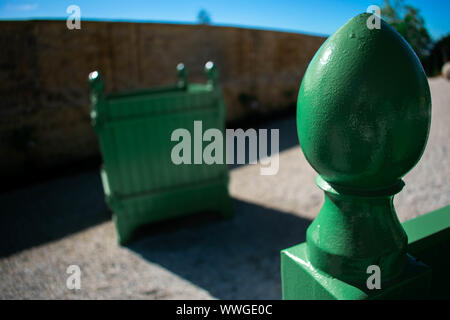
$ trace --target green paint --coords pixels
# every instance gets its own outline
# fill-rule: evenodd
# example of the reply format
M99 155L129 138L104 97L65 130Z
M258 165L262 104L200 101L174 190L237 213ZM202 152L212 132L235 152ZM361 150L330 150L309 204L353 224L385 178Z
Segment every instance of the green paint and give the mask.
M314 266L342 280L365 287L367 277L366 268L371 265L378 265L383 272L383 280L388 281L402 273L407 260L406 255L407 237L399 222L393 206L393 195L356 196L343 192L337 192L319 176L316 183L325 191L325 202L319 214L307 230L308 255L311 262Z
M447 251L450 246L450 205L445 207L405 222L402 225L408 237L408 253L420 261L414 261L410 256L408 265L414 266L413 271L402 277L403 282L399 279L395 279L395 289L389 287L390 295L377 296L376 292L364 291L355 286L331 276L313 267L306 255L306 242L282 251L281 256L281 262L283 289L283 298L288 299L384 299L390 298L405 299L411 297L415 298L450 299L450 258ZM425 268L421 262L432 268ZM411 273L416 275L411 277Z
M408 236L408 252L418 259L432 268L431 298L436 299L450 299L450 257L449 253L450 243L450 204L448 206L418 217L414 219L404 222L403 226Z
M92 124L98 136L103 159L102 180L107 202L113 212L118 235L118 241L122 244L129 242L136 229L145 224L201 211L216 211L227 217L232 216L232 202L228 192L229 175L227 164L175 165L171 159L171 149L177 142L171 140L171 133L178 128L186 128L193 136L195 120L201 120L203 129L216 128L224 132L225 120L225 107L220 86L210 84L214 65L207 70L208 84L188 84L187 71L182 63L176 67L179 78L177 86L154 88L147 90L109 94L103 92L103 82L99 73L92 73L89 78L92 90L92 109L91 114Z
M396 184L418 161L424 149L429 131L431 115L431 100L428 82L420 62L410 47L400 35L386 23L382 21L380 30L367 28L365 23L370 14L362 14L350 20L324 43L313 58L303 78L298 98L297 121L299 139L303 152L311 165L329 184L359 190L370 190L385 189Z
M186 89L188 86L188 73L183 63L179 63L177 66L177 74L179 81L178 79L178 84L177 84L179 88Z
M210 61L205 64L205 72L208 78L208 84L213 87L217 85L218 73L217 68L216 68L214 63Z
M408 235L408 243L410 247L415 246L421 241L431 235L447 232L450 228L450 205L439 209L429 213L410 220L403 223L403 227Z
M296 249L292 248L282 252L283 297L287 299L312 298L364 299L369 298L419 297L428 291L430 279L430 268L407 257L407 236L398 220L393 204L393 197L405 186L401 179L418 161L423 153L428 136L431 118L431 98L427 79L419 60L404 39L393 29L382 20L380 29L367 29L366 22L371 14L361 14L350 20L326 41L313 58L304 76L299 92L297 110L297 125L300 144L307 160L318 173L317 184L325 193L325 202L318 216L307 230L307 242ZM366 280L370 276L365 272L370 265L378 265L381 270L382 289L367 292Z
M394 281L382 283L381 290L369 290L364 286L358 286L329 275L321 270L314 267L308 259L306 242L287 249L281 251L282 288L282 295L284 300L364 300L393 299L424 299L429 297L430 286L432 273L429 267L407 255L408 262L404 270Z

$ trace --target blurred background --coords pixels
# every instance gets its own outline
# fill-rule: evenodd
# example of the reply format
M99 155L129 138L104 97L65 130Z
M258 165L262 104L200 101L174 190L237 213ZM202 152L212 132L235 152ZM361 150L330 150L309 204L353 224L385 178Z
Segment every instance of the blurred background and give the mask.
M326 38L352 17L365 11L372 3L381 7L383 17L406 38L419 56L428 75L437 76L449 57L450 3L446 1L313 1L257 1L131 1L129 6L120 1L77 1L81 16L81 29L68 30L65 21L70 14L65 11L74 1L2 1L0 5L1 84L0 93L2 100L0 131L0 173L3 190L68 170L98 164L100 160L97 140L89 123L89 91L86 76L93 70L100 70L105 78L106 92L113 92L176 83L175 65L183 61L190 72L191 81L204 81L203 66L206 61L213 60L220 69L220 83L224 91L228 122L241 121L246 122L294 109L301 78L311 58Z
M401 221L406 220L448 204L450 194L448 178L450 167L448 154L450 87L442 72L444 65L450 58L450 1L425 0L388 1L336 0L300 1L228 1L64 0L0 0L0 258L0 298L202 298L247 299L280 297L279 251L304 240L304 232L320 208L323 195L314 184L315 174L301 154L296 134L295 107L302 76L315 53L326 39L347 21L372 5L380 6L383 18L403 35L419 57L430 81L433 103L433 116L430 140L422 161L406 179L407 188L396 201ZM177 63L184 62L191 82L206 82L203 67L208 60L215 61L226 105L227 128L280 128L280 173L276 176L262 179L256 166L231 167L230 192L235 202L236 219L203 225L191 224L191 218L179 223L189 228L180 230L158 225L158 233L127 248L117 247L98 172L101 160L97 137L91 125L88 74L98 69L104 77L106 92L117 92L175 84ZM72 263L80 264L86 272L85 292L71 292L65 289L65 268ZM71 4L79 7L81 18L80 29L69 29L66 24Z

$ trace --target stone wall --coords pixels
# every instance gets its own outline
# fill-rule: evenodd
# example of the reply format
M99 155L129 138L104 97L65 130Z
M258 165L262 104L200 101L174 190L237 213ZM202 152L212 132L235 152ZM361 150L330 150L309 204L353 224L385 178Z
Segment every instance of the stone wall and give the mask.
M103 74L107 92L135 89L175 83L176 79L175 67L178 62L184 62L189 71L191 82L204 82L203 66L206 61L213 60L218 67L227 107L227 120L240 119L252 112L267 113L294 103L302 76L309 62L325 38L300 34L238 28L195 25L82 21L81 30L68 30L64 21L1 21L0 26L0 94L1 98L0 119L0 176L23 176L30 172L69 163L99 154L96 137L90 125L87 75L94 70L98 70Z

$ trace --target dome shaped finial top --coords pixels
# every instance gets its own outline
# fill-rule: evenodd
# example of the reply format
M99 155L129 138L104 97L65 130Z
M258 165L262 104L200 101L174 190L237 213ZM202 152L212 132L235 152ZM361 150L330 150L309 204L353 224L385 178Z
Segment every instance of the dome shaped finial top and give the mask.
M394 185L417 163L423 152L428 137L431 115L431 100L428 82L419 60L409 45L396 31L382 20L380 29L369 29L366 23L371 14L362 14L353 18L327 39L313 58L303 78L298 98L297 111L297 125L300 144L308 161L326 182L333 186L353 189L374 190L390 188Z

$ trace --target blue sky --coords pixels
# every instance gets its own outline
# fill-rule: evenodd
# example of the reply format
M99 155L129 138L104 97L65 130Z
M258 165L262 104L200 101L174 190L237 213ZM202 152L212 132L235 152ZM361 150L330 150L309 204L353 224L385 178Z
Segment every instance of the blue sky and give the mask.
M384 0L299 0L295 1L285 0L272 1L266 0L249 1L243 0L208 1L194 0L168 0L164 1L140 0L119 1L115 0L21 0L0 0L0 19L61 18L67 18L66 8L72 4L78 5L81 10L82 19L160 22L187 23L196 23L199 10L204 9L209 13L213 25L227 25L311 33L327 35L331 34L352 17L359 13L366 11L367 7L373 4L381 6ZM406 0L406 3L419 8L428 29L434 40L450 32L450 0Z

